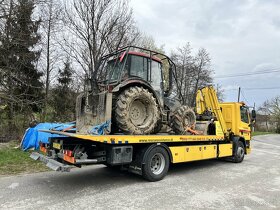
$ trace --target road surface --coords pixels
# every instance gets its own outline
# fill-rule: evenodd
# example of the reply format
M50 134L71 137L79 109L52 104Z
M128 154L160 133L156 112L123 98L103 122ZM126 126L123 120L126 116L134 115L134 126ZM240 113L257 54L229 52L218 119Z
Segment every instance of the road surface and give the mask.
M252 153L244 158L243 163L239 164L232 163L219 160L212 160L181 164L173 166L163 181L153 183L147 182L139 176L124 172L114 171L102 166L93 166L75 170L69 173L47 172L34 174L0 178L0 209L13 209L17 208L28 209L108 209L225 209L280 209L280 135L256 136L252 142Z

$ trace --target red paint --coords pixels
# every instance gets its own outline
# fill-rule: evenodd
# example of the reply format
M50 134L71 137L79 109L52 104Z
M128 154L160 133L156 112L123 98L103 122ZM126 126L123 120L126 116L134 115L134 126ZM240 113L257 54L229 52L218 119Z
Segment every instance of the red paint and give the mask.
M150 58L150 55L145 53L139 52L131 51L127 54L135 55L143 57ZM160 58L153 56L152 55L152 60L162 63Z
M63 150L63 153L68 156L71 157L73 156L73 151L69 150Z
M67 156L69 155L64 154L63 160L64 158L64 160L73 164L75 163L75 158L73 157Z
M40 146L40 151L44 152L42 153L47 153L47 150L44 146Z
M121 63L126 53L125 51L121 56L120 59L120 61Z
M252 131L246 130L239 130L240 132L249 133Z

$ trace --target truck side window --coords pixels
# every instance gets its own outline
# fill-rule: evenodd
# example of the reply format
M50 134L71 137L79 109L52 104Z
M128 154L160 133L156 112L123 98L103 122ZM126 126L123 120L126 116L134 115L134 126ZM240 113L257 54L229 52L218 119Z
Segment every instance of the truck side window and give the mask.
M248 111L247 107L241 106L240 109L241 117L241 121L247 123L249 123L249 118Z

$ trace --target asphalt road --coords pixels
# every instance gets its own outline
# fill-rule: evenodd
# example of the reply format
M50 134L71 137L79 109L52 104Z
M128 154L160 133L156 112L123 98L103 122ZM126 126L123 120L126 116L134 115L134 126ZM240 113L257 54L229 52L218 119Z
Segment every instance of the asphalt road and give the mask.
M239 164L218 160L212 160L181 164L173 166L163 181L153 183L147 182L140 177L129 173L124 172L114 171L102 166L95 166L74 170L69 173L48 172L35 174L0 178L0 209L13 209L17 208L28 209L58 209L62 208L73 209L247 209L280 209L280 135L256 136L252 142L252 153L245 157L244 161Z

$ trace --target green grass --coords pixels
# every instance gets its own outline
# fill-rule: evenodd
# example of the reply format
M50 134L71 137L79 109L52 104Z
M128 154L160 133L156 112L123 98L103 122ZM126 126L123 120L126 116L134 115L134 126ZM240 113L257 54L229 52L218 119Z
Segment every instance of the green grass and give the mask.
M33 160L28 156L32 153L30 152L25 152L18 148L18 143L14 142L9 142L11 143L0 144L0 175L13 175L30 173L46 171L49 169L41 163L41 162Z
M264 135L271 134L276 134L272 132L264 132L260 131L256 131L252 133L252 136Z

